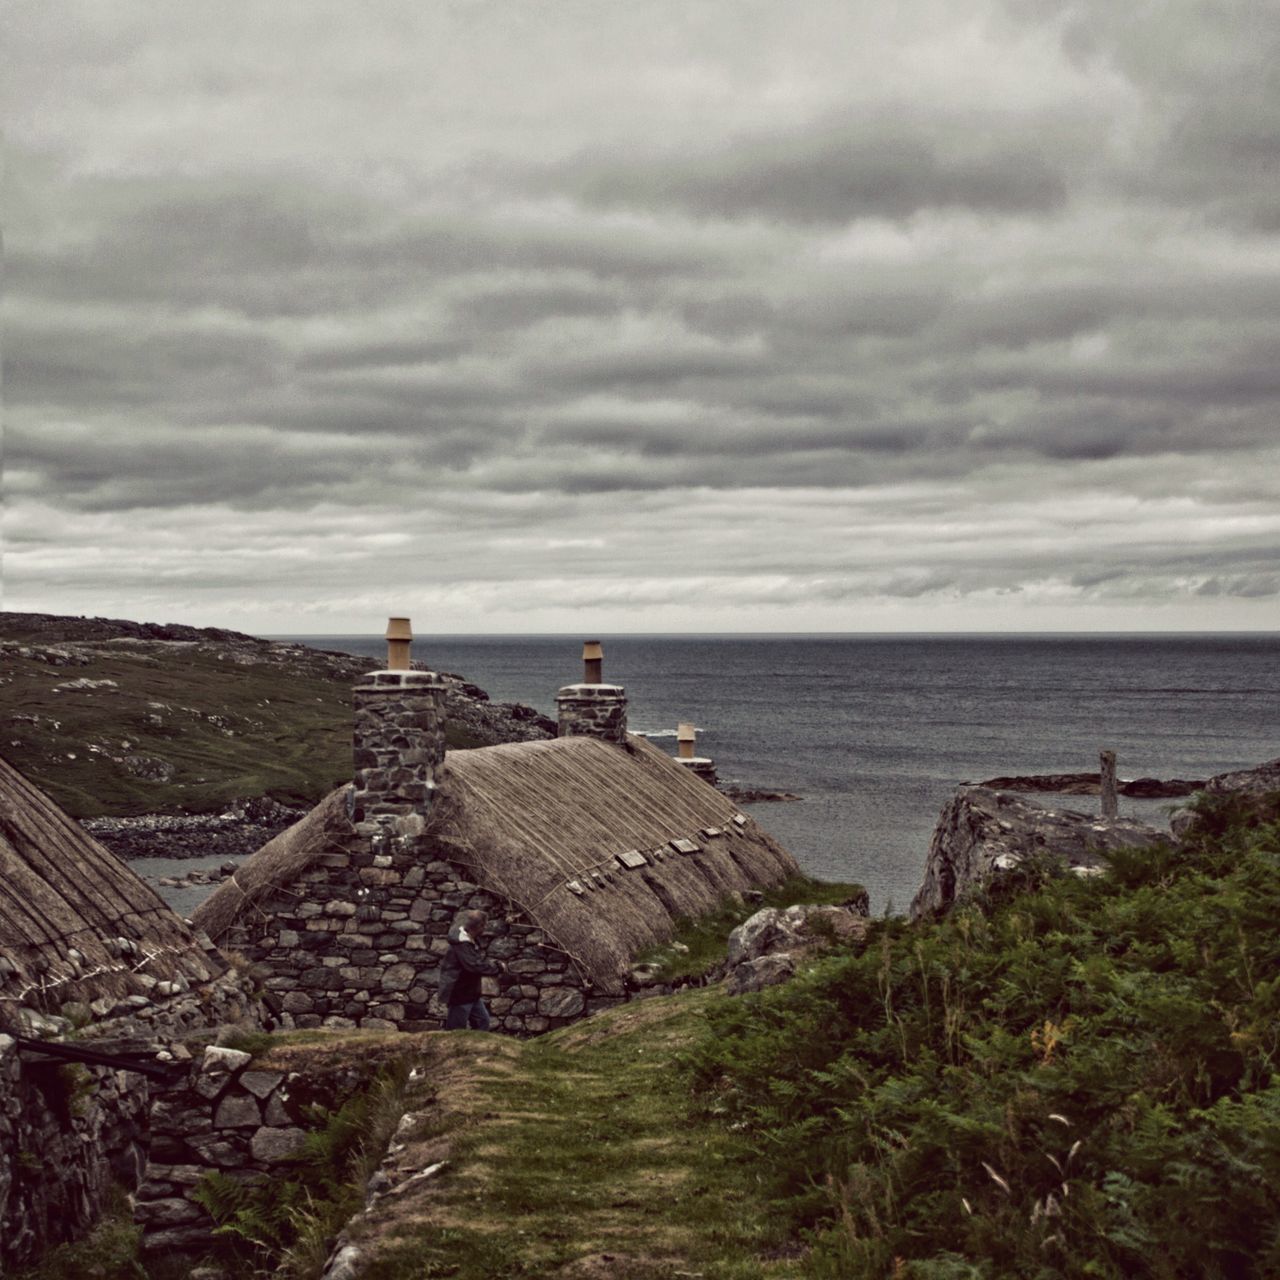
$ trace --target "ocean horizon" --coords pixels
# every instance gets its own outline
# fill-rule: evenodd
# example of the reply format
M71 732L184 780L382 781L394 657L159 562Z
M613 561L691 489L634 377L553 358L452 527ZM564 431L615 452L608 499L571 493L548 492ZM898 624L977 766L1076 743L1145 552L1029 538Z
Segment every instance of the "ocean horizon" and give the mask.
M563 633L418 635L413 658L476 683L496 701L526 703L554 718L556 689L581 680L581 640L599 638L605 647L604 679L628 689L629 727L673 751L676 723L691 720L699 729L698 752L714 758L722 783L796 793L799 802L750 805L751 814L791 849L806 872L819 878L857 881L869 888L875 912L903 912L919 884L937 814L958 785L999 775L1096 771L1100 749L1117 750L1121 777L1203 778L1280 756L1280 632L1142 632L1012 633ZM295 634L266 637L376 657L386 652L381 635ZM1176 802L1122 799L1122 812L1161 825ZM1058 807L1089 811L1097 799L1076 796L1045 798Z

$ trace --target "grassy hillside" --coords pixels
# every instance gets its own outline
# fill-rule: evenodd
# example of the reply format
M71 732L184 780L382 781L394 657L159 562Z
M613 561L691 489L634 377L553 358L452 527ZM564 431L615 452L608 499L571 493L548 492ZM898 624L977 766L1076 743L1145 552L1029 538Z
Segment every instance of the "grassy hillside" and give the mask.
M368 660L270 644L233 633L10 614L0 616L0 752L76 817L154 812L215 812L234 798L267 795L288 804L312 803L351 775L351 685L360 671L375 665ZM456 721L448 729L449 747L473 746L496 739Z

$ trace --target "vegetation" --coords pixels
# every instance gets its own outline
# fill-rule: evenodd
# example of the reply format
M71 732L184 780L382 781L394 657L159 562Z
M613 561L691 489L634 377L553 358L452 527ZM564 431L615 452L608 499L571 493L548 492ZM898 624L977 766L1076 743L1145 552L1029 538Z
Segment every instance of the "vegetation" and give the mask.
M838 905L867 899L863 886L852 883L822 882L797 873L765 893L755 902L728 900L716 911L696 918L681 920L672 941L644 952L637 958L637 963L654 966L658 980L666 983L696 980L714 971L724 958L727 941L731 931L764 907L784 907L797 903Z
M751 1133L779 1210L811 1245L804 1276L1019 1277L1262 1277L1280 1273L1280 823L1228 805L1204 810L1198 833L1184 845L1115 854L1106 877L1082 880L1036 865L940 923L917 928L895 919L876 925L862 953L828 961L786 986L709 1009L710 1033L690 1058L704 1115Z
M207 1174L194 1196L216 1222L217 1258L237 1275L265 1273L300 1279L320 1276L339 1230L363 1206L367 1185L403 1113L409 1067L403 1062L382 1071L368 1087L359 1091L333 1111L313 1105L306 1142L300 1153L282 1166L280 1174L264 1182L247 1182L216 1172Z
M73 647L85 664L55 666L10 648L0 652L0 714L5 726L0 752L73 816L119 816L149 812L215 813L237 798L267 795L287 805L310 805L349 778L351 763L351 687L354 658L327 662L319 652L305 662L264 645L235 647L215 644L79 642ZM446 730L450 748L479 746L479 739L455 724Z
M360 1271L365 1280L491 1280L495 1277L619 1277L628 1280L670 1280L684 1275L736 1280L795 1276L795 1244L787 1238L787 1221L772 1214L766 1175L744 1133L689 1118L687 1079L674 1064L705 1031L705 1010L723 998L708 988L627 1005L526 1043L465 1032L439 1038L454 1061L430 1064L433 1103L397 1160L404 1167L442 1166L419 1190L396 1195L353 1235L370 1260ZM600 1269L583 1269L593 1257Z
M117 1187L113 1192L101 1218L91 1233L80 1240L60 1245L48 1250L37 1265L13 1274L13 1280L149 1280L139 1260L141 1230L132 1223L132 1212L127 1195Z

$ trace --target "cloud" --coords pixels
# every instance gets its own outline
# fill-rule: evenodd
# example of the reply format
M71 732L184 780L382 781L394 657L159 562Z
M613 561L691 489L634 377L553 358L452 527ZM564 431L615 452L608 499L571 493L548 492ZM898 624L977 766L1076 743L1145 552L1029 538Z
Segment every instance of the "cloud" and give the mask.
M216 13L122 1L111 13L73 1L65 11L20 2L9 11L11 152L6 377L11 600L80 612L192 609L223 623L306 610L353 623L366 604L414 583L425 606L467 627L565 624L573 609L600 610L624 625L849 625L873 605L887 625L1080 617L1258 619L1274 594L1280 276L1271 141L1279 109L1272 31L1229 0L1181 0L1163 24L1104 3L769 4L738 0L582 14L567 0L504 16L487 6L241 5Z

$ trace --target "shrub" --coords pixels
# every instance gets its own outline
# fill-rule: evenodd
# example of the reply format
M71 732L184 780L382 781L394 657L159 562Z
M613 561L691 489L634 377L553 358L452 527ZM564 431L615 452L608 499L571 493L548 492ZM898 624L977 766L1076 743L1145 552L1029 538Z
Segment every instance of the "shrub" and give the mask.
M1018 894L996 893L933 924L876 923L861 953L829 960L797 981L724 1007L692 1061L699 1098L708 1111L753 1132L795 1224L814 1233L808 1269L814 1276L1243 1276L1280 1273L1280 823L1216 808L1186 844L1113 855L1110 875L1088 880L1036 872Z

